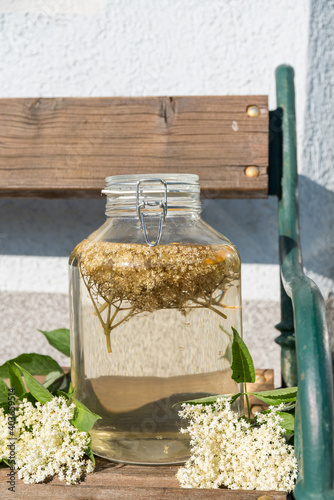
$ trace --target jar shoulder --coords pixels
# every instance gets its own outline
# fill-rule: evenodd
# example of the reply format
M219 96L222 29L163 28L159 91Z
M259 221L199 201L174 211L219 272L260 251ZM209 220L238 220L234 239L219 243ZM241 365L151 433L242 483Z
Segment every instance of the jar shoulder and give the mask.
M207 246L220 245L228 246L237 259L241 260L238 251L234 244L225 236L206 223L201 217L179 217L167 217L163 225L161 239L159 245L203 245ZM141 225L137 217L109 217L105 223L92 233L84 240L86 243L93 242L118 243L146 245ZM155 225L156 221L154 220L151 225L147 223L152 239L155 239L155 232L159 229ZM82 247L83 241L72 251L70 259L70 265L77 256L77 249Z

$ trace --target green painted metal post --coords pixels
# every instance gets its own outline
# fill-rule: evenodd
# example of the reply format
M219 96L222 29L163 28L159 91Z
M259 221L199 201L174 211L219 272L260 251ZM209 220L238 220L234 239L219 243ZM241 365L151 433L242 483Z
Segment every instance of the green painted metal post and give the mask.
M281 321L275 328L280 331L280 335L275 340L281 347L281 365L282 387L297 385L297 368L295 347L294 322L292 303L285 290L281 279L280 287L281 301ZM279 108L269 113L269 194L277 196L282 202L282 190L281 186L282 174L282 109ZM280 263L282 264L282 258Z
M296 451L299 462L299 477L294 493L297 500L321 500L334 499L334 484L333 433L334 429L333 396L333 379L328 330L326 321L324 301L318 288L313 281L304 275L302 264L299 236L297 190L297 167L296 144L294 80L294 72L290 66L282 65L276 69L277 99L277 107L282 110L282 163L281 196L279 200L279 235L282 283L287 296L291 301L294 319L294 325L298 374L298 401L296 433Z
M274 327L282 333L275 340L281 347L281 365L282 387L292 387L297 385L298 381L297 369L296 350L295 338L294 321L292 302L286 292L281 277L280 289L281 287L281 322Z

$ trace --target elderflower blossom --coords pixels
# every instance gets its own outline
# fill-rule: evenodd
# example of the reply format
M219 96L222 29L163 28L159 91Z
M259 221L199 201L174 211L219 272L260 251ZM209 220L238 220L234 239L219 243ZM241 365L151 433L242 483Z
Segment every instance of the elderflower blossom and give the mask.
M84 472L88 473L93 471L94 465L90 459L83 458L90 443L90 435L86 432L81 432L70 423L74 415L75 406L73 402L68 406L65 397L59 397L53 397L51 401L44 404L36 403L36 407L25 398L16 410L15 435L15 467L18 471L18 476L26 483L41 482L45 479L57 475L60 480L64 480L69 484L77 482ZM9 451L7 447L8 439L8 417L1 408L0 413L0 460L8 458Z
M231 409L230 400L221 398L212 406L199 404L195 405L183 404L183 408L179 413L182 418L190 419L189 427L180 431L190 434L191 456L184 466L177 471L177 477L183 488L216 488L223 486L232 489L257 490L281 490L290 492L293 488L297 473L297 463L292 446L287 444L283 436L285 431L279 423L283 420L277 413L282 407L270 407L269 414L257 414L257 420L261 425L255 427L244 419L239 419L239 415Z

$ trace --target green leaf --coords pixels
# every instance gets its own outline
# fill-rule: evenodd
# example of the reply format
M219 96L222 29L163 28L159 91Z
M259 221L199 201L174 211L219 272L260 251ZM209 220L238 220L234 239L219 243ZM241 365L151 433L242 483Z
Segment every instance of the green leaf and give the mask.
M58 384L60 387L61 381L61 380L64 376L64 374L57 371L49 372L45 379L44 383L43 381L43 386L48 389L56 382L60 382ZM51 389L50 392L52 392Z
M296 402L288 402L282 407L282 411L285 412L291 412L291 410L293 415L296 407Z
M85 451L85 454L91 459L94 464L95 464L95 458L92 451L92 439L90 438L89 444Z
M61 328L63 329L58 329L50 331L46 331L38 330L40 332L44 335L50 344L52 346L67 356L70 356L70 330L65 328Z
M295 418L292 414L284 412L277 412L278 415L283 418L283 420L280 424L286 431L289 435L290 434L294 433L295 422Z
M10 363L16 363L25 369L29 371L30 374L35 375L46 375L53 371L58 371L59 373L63 373L63 370L55 360L49 356L35 353L25 353L27 354L22 354L15 358L9 360ZM9 378L8 361L7 362L0 366L0 378Z
M72 424L80 431L89 432L92 428L97 420L102 418L100 416L92 412L84 405L74 398L72 399L76 406L74 416L72 420Z
M297 393L297 387L289 387L291 388L286 388L273 390L269 391L253 392L248 393L253 395L262 401L270 405L278 405L284 403L292 402L296 401Z
M61 390L67 393L69 393L69 390L71 382L71 372L69 372L64 375L64 376L60 386L59 385L59 390Z
M9 398L8 390L9 390L7 385L0 377L0 407L4 408L5 412L8 411L8 396Z
M200 404L208 405L212 404L216 402L218 398L231 398L231 404L232 404L244 393L239 393L235 394L232 394L218 395L201 398L192 400L190 400L179 402L173 405L173 407L184 403L193 405Z
M288 444L293 446L295 445L294 440L294 433L293 433L289 436L285 436L286 442ZM288 432L287 434L289 434Z
M280 422L280 426L285 430L287 434L294 434L295 420L295 418L293 414L282 411L283 412L277 412L276 414L280 416L283 420ZM265 410L260 413L264 414L269 414L272 412L269 410ZM257 425L259 423L256 418Z
M50 372L47 376L43 384L43 386L47 388L51 393L53 393L58 390L64 391L66 393L68 392L70 384L71 377L70 372L66 373L59 374L58 372Z
M68 393L69 398L72 398L76 391L76 388L72 388L72 386L71 381L69 386Z
M253 383L255 382L255 370L253 361L248 349L246 345L236 330L232 327L233 334L232 353L232 361L231 365L232 373L231 377L238 383L244 383L248 382Z
M66 401L69 401L70 399L69 395L63 391L61 390L56 390L54 393L55 396L60 396L64 397Z
M8 364L10 383L11 388L15 390L15 396L20 399L22 395L26 392L26 389L20 375L19 371L15 365L10 362L7 362Z
M22 371L28 389L34 398L36 398L39 402L44 403L52 400L52 394L39 382L24 368L16 363L15 363L18 368Z
M233 334L226 331L222 325L221 323L219 326L222 331L228 338L228 343L224 353L217 359L226 359L229 364L231 364L232 360L232 340Z
M22 400L27 399L27 401L31 402L34 406L37 401L37 399L29 392L25 392L21 397L20 399Z

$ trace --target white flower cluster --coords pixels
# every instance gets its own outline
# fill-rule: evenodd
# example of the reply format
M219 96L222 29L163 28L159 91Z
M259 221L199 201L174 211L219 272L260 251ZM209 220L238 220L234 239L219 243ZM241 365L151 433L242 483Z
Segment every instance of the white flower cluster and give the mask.
M189 426L180 432L191 434L191 456L184 466L178 470L177 477L183 488L216 488L223 486L232 489L257 490L275 490L292 491L297 474L297 463L292 446L286 444L283 435L285 431L279 423L283 420L277 413L282 407L270 407L270 414L257 414L257 419L261 426L253 426L233 411L229 400L221 398L213 405L190 405L184 404L180 414L182 418L190 419Z
M65 480L69 484L77 482L84 472L88 473L93 471L94 465L90 459L84 458L85 451L88 447L91 439L88 433L78 431L70 422L74 414L75 407L73 403L68 406L64 397L54 397L51 401L44 404L36 403L36 407L25 399L16 410L16 421L14 430L15 456L15 467L18 471L18 476L26 483L40 482L49 477L57 475L60 480ZM9 455L8 446L9 439L8 434L8 417L0 408L0 459L8 459Z

